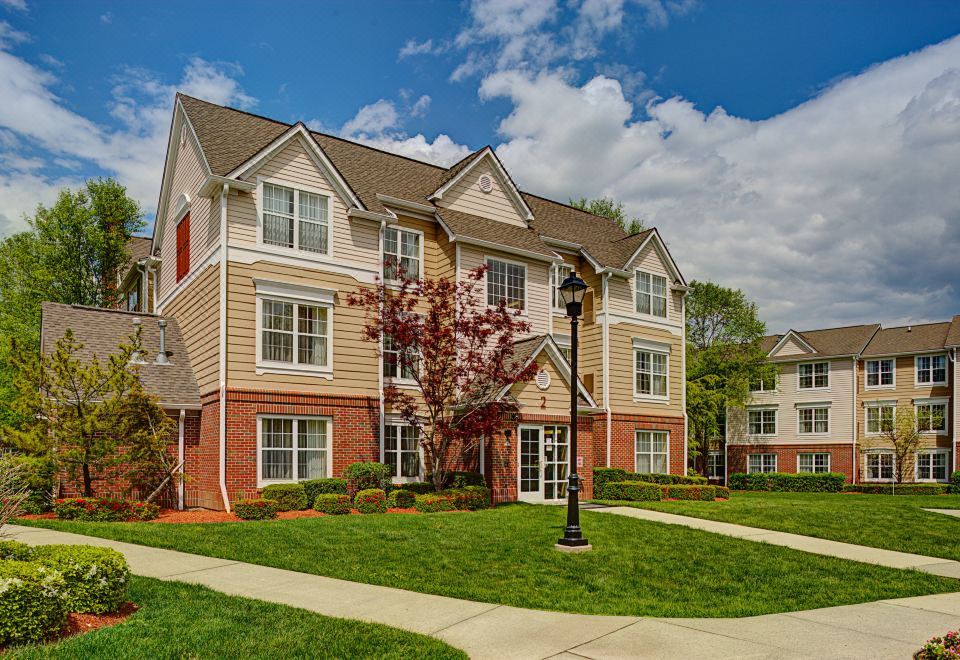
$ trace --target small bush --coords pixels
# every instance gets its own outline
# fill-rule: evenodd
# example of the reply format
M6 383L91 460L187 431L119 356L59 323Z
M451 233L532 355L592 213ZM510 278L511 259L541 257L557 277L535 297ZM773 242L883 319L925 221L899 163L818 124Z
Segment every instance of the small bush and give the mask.
M130 572L124 556L119 552L110 548L80 545L45 545L34 548L30 561L61 572L66 584L66 603L69 611L100 614L116 611L125 601Z
M953 493L960 494L960 470L952 472L951 479L951 492Z
M412 492L416 494L427 494L435 492L434 484L430 482L409 482L411 483L399 484L393 484L391 489L401 489Z
M433 513L454 510L454 497L445 491L440 493L432 493L417 495L415 499L415 505L416 510L422 513Z
M725 486L715 486L716 498L729 499L730 497L730 489Z
M888 495L941 495L947 493L950 487L946 484L934 483L912 483L908 484L849 484L844 486L843 492L849 492L869 494Z
M56 480L56 466L52 459L48 457L32 456L0 451L0 470L5 465L16 465L21 470L17 476L17 482L29 490L29 494L21 507L24 512L30 514L40 514L52 510L53 502L52 494Z
M354 503L357 510L363 514L379 514L386 513L387 507L386 495L383 489L366 489L358 492L355 497Z
M714 501L716 492L715 487L704 485L689 485L678 484L674 485L661 485L662 497L670 499L685 500Z
M657 484L633 481L624 481L620 482L609 482L604 486L603 493L603 499L613 500L634 501L658 501L662 499L661 486Z
M262 492L262 498L276 503L277 511L283 512L287 511L304 510L309 507L305 487L299 483L294 483L292 484L273 484L265 487Z
M68 611L66 581L63 575L43 565L30 562L14 561L0 561L0 646L25 643L39 643L60 632L65 624Z
M313 506L314 510L331 515L342 515L351 513L351 506L349 496L345 494L331 493L321 493L316 496Z
M242 499L234 502L232 505L233 512L240 518L244 520L267 520L276 518L278 511L276 502L271 500L255 499Z
M375 489L386 490L390 485L390 480L394 469L386 464L371 462L356 462L347 466L344 471L344 476L348 481L349 489L353 494L363 490Z
M62 498L55 501L54 510L56 517L61 520L71 520L105 522L142 521L155 519L159 514L159 506L150 503L112 498L81 498Z
M914 656L915 660L943 660L960 657L960 631L952 631L941 637L932 637Z
M730 475L728 485L732 490L772 491L779 492L841 492L844 486L846 477L843 473L776 473L735 473Z
M627 481L627 471L619 468L593 468L592 474L593 478L594 497L597 499L615 499L606 495L605 490L605 484L612 482L622 482Z
M335 478L322 478L320 479L309 480L300 482L305 491L308 507L312 506L315 501L317 496L321 494L348 494L347 479Z
M0 539L0 560L28 561L32 553L31 547L24 543L11 540L4 540Z
M491 493L489 489L484 486L467 486L460 488L450 489L443 492L453 498L454 509L459 510L476 510L489 508L491 503Z
M642 481L648 483L654 483L668 485L704 485L708 483L707 478L700 476L687 476L668 474L653 473L649 474L641 473L627 473L626 480L631 481Z
M391 491L388 497L387 502L389 508L410 508L414 505L416 494L408 490L402 489L397 489Z
M444 482L445 488L461 488L469 486L486 486L486 482L484 476L478 472L460 471L448 472Z

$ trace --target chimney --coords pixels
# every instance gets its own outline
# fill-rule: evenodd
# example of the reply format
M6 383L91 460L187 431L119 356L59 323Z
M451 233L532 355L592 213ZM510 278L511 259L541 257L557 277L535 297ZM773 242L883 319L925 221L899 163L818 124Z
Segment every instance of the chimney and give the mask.
M154 362L157 364L169 364L169 362L166 351L165 342L165 330L167 323L163 318L158 321L159 329L159 351Z

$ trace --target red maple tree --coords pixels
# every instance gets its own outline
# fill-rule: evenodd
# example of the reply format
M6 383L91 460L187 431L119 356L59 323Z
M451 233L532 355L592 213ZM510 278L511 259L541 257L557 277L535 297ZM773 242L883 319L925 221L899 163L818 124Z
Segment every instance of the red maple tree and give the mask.
M536 364L525 365L515 355L514 344L518 336L529 332L531 326L501 300L497 306L488 306L483 285L486 265L470 271L460 282L447 279L403 279L397 284L378 282L374 288L365 288L347 298L349 305L363 308L368 313L363 335L365 340L377 343L386 362L415 387L402 389L389 382L384 387L385 404L393 408L405 422L417 430L428 475L436 490L441 490L454 461L451 451L460 450L461 456L467 455L500 427L502 417L517 413L517 405L511 398L499 396L512 385L530 380L536 372ZM388 338L393 351L383 352L383 338Z

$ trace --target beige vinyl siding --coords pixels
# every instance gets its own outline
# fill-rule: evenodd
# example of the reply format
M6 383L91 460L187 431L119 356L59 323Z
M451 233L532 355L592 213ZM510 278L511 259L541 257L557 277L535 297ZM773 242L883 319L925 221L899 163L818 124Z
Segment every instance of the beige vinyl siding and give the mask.
M230 386L236 388L278 389L296 391L319 391L342 394L360 394L374 396L378 395L378 346L361 338L366 318L362 309L349 307L346 303L347 296L358 289L357 281L347 276L259 261L251 265L230 262L228 274L228 376ZM333 337L333 379L329 380L309 373L293 375L266 373L256 375L256 292L254 278L336 290L332 329Z
M778 351L773 355L778 356L785 356L809 354L809 349L805 348L797 339L791 336L784 343Z
M546 390L541 390L534 381L518 384L512 388L511 394L517 399L521 414L530 415L556 415L569 417L570 411L570 390L566 382L546 353L542 352L536 359L539 370L544 370L550 375L550 384Z
M482 249L467 245L460 245L461 271L461 280L470 271L485 264L487 256L509 262L526 264L526 291L525 310L522 318L531 324L530 334L546 334L549 330L549 316L550 312L549 295L549 263L534 261L526 261L521 257L492 250ZM486 301L486 283L484 279L478 285L482 299Z
M198 192L206 176L206 172L199 149L189 131L188 138L178 149L173 166L174 170L168 193L166 215L164 219L164 229L160 251L163 263L159 271L159 284L158 299L162 299L176 286L176 225L179 220L176 216L178 201L184 193L191 199L190 239L191 255L191 269L201 261L207 252L209 226L211 210L211 200L199 197ZM217 222L219 222L219 206L217 206Z
M578 357L578 371L581 379L585 385L589 385L588 375L593 375L593 387L586 387L598 404L602 405L603 390L602 375L603 370L602 331L602 326L598 324L585 324L581 326ZM555 332L564 327L555 323L554 328ZM564 318L567 322L565 333L569 334L569 320Z
M165 315L173 316L178 322L189 356L191 365L197 380L201 395L217 389L219 384L219 264L212 264L199 273L173 301L168 304L164 311Z
M507 183L503 181L487 156L484 161L476 165L459 181L451 188L444 193L442 198L435 203L442 208L447 208L523 227L528 226L505 190ZM488 175L493 183L492 192L484 193L479 187L478 181L483 174Z
M452 274L455 255L451 256L443 249L448 243L446 234L436 222L400 215L398 219L398 227L411 229L421 232L423 236L422 243L422 251L423 257L422 272L425 277L432 279L438 279L448 274Z
M753 437L747 434L746 412L741 409L728 411L727 435L728 441L733 444L824 444L853 443L852 413L853 399L853 362L851 358L823 359L830 364L829 388L808 391L798 389L798 364L821 361L810 360L782 364L776 392L754 393L750 402L751 406L775 407L778 411L777 418L777 434L772 437ZM798 435L798 404L823 403L829 405L829 433L822 435ZM858 405L858 414L862 414L862 410Z
M438 277L451 278L455 278L457 265L456 247L456 243L451 242L445 231L438 226L436 232L436 237L438 249L438 262L433 267Z
M379 224L364 220L350 220L347 216L348 207L317 166L300 137L296 137L246 178L251 183L257 183L258 178L268 179L293 188L300 186L319 191L330 196L331 207L328 211L328 220L331 224L331 239L332 259L335 263L346 264L357 267L375 269L379 268ZM258 191L237 196L236 202L231 198L228 213L230 228L231 245L246 247L257 247L257 218L256 196ZM323 259L323 256L301 251L267 246L272 250L300 257Z
M678 325L682 323L682 292L675 292L670 289L674 282L671 274L652 239L634 261L631 267L631 271L640 270L664 277L667 281L667 315L666 319L655 317L640 317L636 310L635 293L635 275L628 278L612 276L608 283L610 301L609 310L612 314L649 318L654 321L665 322Z
M684 375L682 369L682 355L683 345L682 338L668 331L631 324L611 324L609 328L610 404L613 412L673 416L683 415L682 396L684 381ZM634 338L652 342L657 342L670 345L670 352L668 360L668 390L669 400L665 402L634 401L635 360L633 342Z

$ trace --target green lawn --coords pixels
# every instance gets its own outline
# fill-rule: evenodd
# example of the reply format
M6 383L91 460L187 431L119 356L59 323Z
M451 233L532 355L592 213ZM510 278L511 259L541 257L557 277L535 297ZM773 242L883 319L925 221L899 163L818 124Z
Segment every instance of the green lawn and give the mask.
M282 657L393 658L467 658L466 654L436 639L376 624L326 617L305 610L221 594L201 586L135 577L131 582L130 599L142 608L122 624L40 647L12 649L4 656L21 659L44 658L109 658L113 659L204 658L278 658Z
M582 554L561 554L552 548L565 523L565 507L513 505L475 513L329 517L282 521L192 525L31 521L34 525L356 581L487 602L539 609L601 614L700 617L730 617L799 610L939 592L960 590L960 583L943 578L835 559L690 529L585 511L581 522L595 550Z
M922 508L960 509L960 495L928 496L895 496L815 493L777 493L735 492L728 502L704 502L690 501L621 503L638 507L851 543L960 561L960 518L928 512Z

